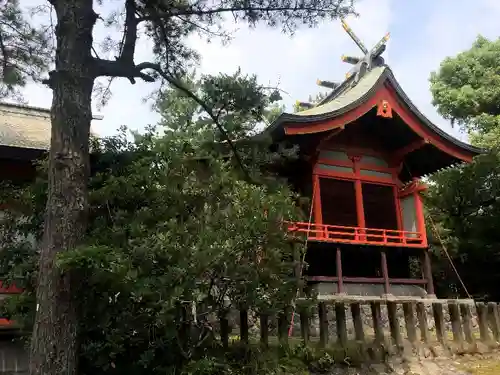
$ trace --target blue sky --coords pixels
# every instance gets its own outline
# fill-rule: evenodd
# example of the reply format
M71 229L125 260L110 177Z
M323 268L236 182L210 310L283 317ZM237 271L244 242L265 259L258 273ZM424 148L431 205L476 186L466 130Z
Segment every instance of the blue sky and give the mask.
M437 69L444 58L468 49L478 34L491 38L500 37L500 0L374 0L362 0L357 3L358 18L347 20L350 26L369 48L389 31L391 36L384 56L387 64L392 68L400 84L420 110L439 126L461 139L466 138L439 116L431 104L428 79L430 72ZM255 74L263 84L277 85L291 95L283 98L289 109L297 99L307 100L308 96L322 90L315 83L317 78L328 80L342 80L350 66L340 61L341 54L357 55L359 51L337 21L322 24L316 29L303 28L298 30L292 38L277 31L261 26L252 31L242 25L228 24L228 28L237 30L231 43L225 47L216 41L209 44L193 36L188 42L202 54L202 63L200 73L234 72L239 66L244 73ZM107 106L98 111L105 119L93 123L93 130L102 135L111 135L121 125L140 130L146 126L157 122L158 117L143 100L157 85L139 82L133 86L126 80L120 78L112 86L113 95ZM43 107L51 107L51 91L41 86L31 83L24 92L28 104ZM146 41L140 41L135 62L149 60L151 44ZM96 27L95 40L103 39L106 34L102 27ZM27 6L43 3L43 0L22 0Z

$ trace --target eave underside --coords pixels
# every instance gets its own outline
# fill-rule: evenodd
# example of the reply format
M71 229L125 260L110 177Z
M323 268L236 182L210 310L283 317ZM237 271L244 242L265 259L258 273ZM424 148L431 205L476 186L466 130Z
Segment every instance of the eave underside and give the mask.
M401 165L400 180L409 182L412 178L426 176L441 170L470 160L475 155L465 155L461 158L445 152L431 143L418 144L423 139L403 124L401 119L397 115L391 120L383 119L376 116L374 109L353 123L347 125L344 130L330 130L319 133L303 135L293 135L286 137L287 143L299 145L301 157L307 160L313 158L325 139L329 139L327 148L331 148L333 143L338 148L348 149L352 148L365 150L369 153L373 152L383 154L385 159ZM405 154L399 162L393 157L413 144L417 144L414 149Z

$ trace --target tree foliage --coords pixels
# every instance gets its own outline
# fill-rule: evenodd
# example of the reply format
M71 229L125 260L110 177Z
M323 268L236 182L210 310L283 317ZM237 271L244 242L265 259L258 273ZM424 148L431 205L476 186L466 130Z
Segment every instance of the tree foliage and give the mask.
M78 343L78 313L80 301L72 297L78 276L54 266L59 253L78 248L85 238L89 208L89 194L88 187L90 122L92 118L91 100L96 79L100 77L127 78L132 84L138 79L148 82L162 80L187 95L203 109L222 135L226 132L218 116L228 116L226 112L240 106L253 104L259 99L251 93L227 98L225 88L210 85L213 94L220 94L221 107L212 106L187 87L182 80L191 66L196 62L196 52L187 47L187 38L196 31L212 39L222 28L225 16L252 26L262 23L291 32L300 24L314 26L321 20L342 17L352 12L352 0L310 0L297 2L286 0L215 1L191 0L168 2L161 0L124 0L115 3L119 7L110 14L98 14L93 0L50 0L57 20L55 31L56 47L55 68L44 82L53 90L53 97L51 113L52 133L48 167L48 190L44 229L38 272L37 307L31 347L30 374L60 373L76 375ZM114 52L115 59L108 59L98 56L93 45L93 29L98 20L108 26L122 25L123 37L119 40L108 40L106 44L108 52ZM139 37L146 37L154 42L152 61L135 62L135 53ZM239 108L243 115L262 112L262 107ZM225 136L230 148L235 151L233 140ZM243 89L237 82L232 82L232 90ZM242 164L240 156L236 159Z
M325 98L329 94L324 92L320 92L315 95L316 96L309 95L308 102L309 103L314 104L314 105L318 103ZM298 112L308 109L305 107L300 106L299 102L298 102L294 104L294 112Z
M472 141L477 144L489 147L498 145L500 134L500 108L498 104L500 100L500 39L492 40L479 36L470 49L461 53L454 57L446 58L441 64L439 71L432 74L430 79L433 102L441 115L458 123L471 137Z
M37 81L41 80L41 75L47 71L52 57L52 50L50 42L50 35L47 29L43 27L38 28L31 24L28 16L24 13L19 0L7 0L2 2L2 9L0 12L0 55L1 73L0 98L13 97L19 100L20 96L19 88L25 85L30 80Z
M477 298L485 298L496 301L500 299L500 295L495 286L500 280L498 269L500 265L500 255L499 251L500 239L497 228L500 217L500 156L496 150L488 154L477 157L472 164L442 172L433 178L426 202L432 219L441 238L469 292ZM436 265L437 278L442 294L465 296L465 292L461 284L444 253L444 249L434 233L434 228L430 228L433 247L440 260Z
M221 74L217 76L203 75L198 78L194 73L187 76L184 80L190 91L172 88L161 90L155 105L162 117L160 124L165 128L178 134L191 134L204 141L219 142L227 141L229 133L233 139L243 139L256 134L256 131L262 123L271 120L283 107L278 101L282 99L277 89L266 88L259 84L256 76L242 75L239 70L232 74ZM197 98L193 101L193 95Z
M490 148L487 153L476 158L473 163L439 173L431 179L427 202L429 212L439 234L469 292L478 298L487 298L495 301L500 300L500 295L494 286L500 281L498 248L500 243L497 227L500 220L499 191L500 184L499 165L500 114L498 104L500 97L499 65L500 57L500 40L491 41L479 36L470 49L443 61L438 72L431 74L431 88L435 104L439 112L447 118L457 121L468 134L474 144ZM436 263L436 274L442 294L465 295L464 289L444 253L442 245L432 229L433 245L440 261Z
M291 245L281 222L300 218L301 213L294 205L294 196L285 185L271 175L263 175L259 166L263 160L280 159L279 155L259 156L263 149L259 143L239 150L244 166L252 169L252 183L242 179L241 166L234 163L212 138L214 126L176 90L166 90L160 97L157 108L162 108L162 134L153 128L143 135L135 134L131 141L125 128L118 136L93 142L93 172L89 183L90 205L89 225L84 240L77 248L60 253L55 262L60 272L73 274L79 287L73 290L80 303L79 320L81 370L85 373L180 373L183 368L221 345L215 334L217 317L228 310L249 307L255 312L281 310L295 295L298 281L293 275L295 247ZM37 182L24 188L3 189L3 200L17 203L2 218L0 228L1 235L0 270L7 280L25 288L24 294L9 300L5 307L7 315L29 328L33 325L38 251L35 244L42 240L44 208L48 185L46 177L47 164L43 162ZM244 134L261 113L254 111L253 96L264 106L271 101L252 77L220 75L191 81L197 93L207 101L212 100L212 108L222 108L221 103L238 103L240 90L233 101L216 88L234 82L253 89L245 92L253 110L248 113L228 105L219 119L226 129ZM196 321L188 321L182 314L182 301L197 303ZM181 120L192 125L188 127L174 127Z

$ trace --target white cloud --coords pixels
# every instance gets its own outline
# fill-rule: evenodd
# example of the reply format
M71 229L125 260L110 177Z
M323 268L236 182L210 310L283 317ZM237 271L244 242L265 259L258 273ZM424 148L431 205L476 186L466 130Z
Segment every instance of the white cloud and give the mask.
M414 24L409 23L408 33L412 33L412 40L407 51L396 51L394 59L389 61L400 83L410 97L423 113L444 130L465 141L467 137L456 128L452 128L450 123L437 114L436 109L431 105L432 98L429 88L428 80L431 72L437 70L441 61L448 56L454 56L459 53L470 48L477 35L481 34L487 37L496 38L500 35L500 25L498 21L500 17L500 2L495 0L479 0L473 3L462 0L444 0L438 1L427 0L422 2L422 7L429 5L425 21L418 30L418 21Z
M304 99L319 89L315 84L317 78L341 80L349 66L340 62L340 56L344 53L359 54L357 48L341 28L340 22L326 23L315 29L303 28L296 31L295 37L289 37L276 30L258 26L255 30L240 26L231 44L224 46L217 42L209 44L198 38L191 38L190 42L203 56L201 71L205 73L234 72L239 66L244 73L257 74L261 83L276 85L280 81L280 87L290 93L291 97L287 99L288 104L299 98ZM112 86L113 97L100 113L104 116L104 120L94 122L93 129L103 135L111 134L121 125L125 124L132 128L143 129L146 125L157 121L158 115L152 112L148 104L143 103L142 99L158 86L139 82L133 86L125 79L117 79ZM358 35L369 45L373 44L386 33L390 19L389 0L364 0L359 3L358 11L361 15L360 19L348 20ZM40 85L31 84L25 91L25 97L30 105L45 107L49 107L51 103L51 91ZM151 44L141 40L138 46L136 61L147 60L150 56ZM104 29L96 29L96 40L104 38ZM38 5L43 0L27 0L26 6ZM234 29L235 25L229 25L230 29Z
M496 0L478 0L474 4L466 0L422 0L417 3L398 0L362 0L356 5L360 17L348 19L348 23L369 49L374 44L388 31L392 31L387 50L384 54L386 61L393 69L403 88L419 108L431 119L442 125L445 130L450 131L450 126L438 116L430 103L431 99L428 82L430 72L437 69L443 58L469 48L478 33L494 38L500 34L500 2ZM350 66L340 61L341 54L360 55L358 48L342 29L339 21L322 24L316 29L300 28L293 37L289 37L276 30L258 26L254 31L239 25L232 42L226 47L217 42L209 44L196 37L190 38L190 42L202 55L201 73L233 73L239 66L244 73L256 74L263 84L280 84L280 88L290 93L290 97L284 98L289 106L297 99L305 100L311 94L321 91L315 84L317 78L332 80L342 80ZM133 86L126 80L120 79L112 85L113 96L109 103L101 112L105 120L94 123L94 127L100 134L112 134L118 126L124 124L136 129L143 129L147 124L156 122L158 117L142 99L158 86L139 82ZM51 99L51 91L31 84L25 92L30 105L49 107ZM138 44L137 61L147 60L150 56L151 45L144 40ZM96 40L104 36L103 29L96 31ZM43 0L26 0L27 3L39 3ZM235 25L228 25L233 30Z

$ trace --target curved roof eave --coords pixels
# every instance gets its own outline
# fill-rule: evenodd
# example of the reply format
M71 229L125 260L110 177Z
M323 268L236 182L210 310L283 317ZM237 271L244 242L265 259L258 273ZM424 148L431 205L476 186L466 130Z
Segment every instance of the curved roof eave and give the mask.
M401 87L397 81L391 69L389 67L385 73L385 74L398 94L409 108L411 112L415 114L419 120L431 130L443 138L459 147L476 154L482 154L487 152L487 150L472 145L464 142L454 137L446 132L436 125L423 114L416 106L406 94Z
M409 108L425 126L442 138L452 143L456 146L474 154L482 154L488 151L466 143L452 136L433 123L416 107L403 90L397 81L392 71L388 66L385 66L371 86L364 91L359 97L343 106L327 112L308 115L300 114L283 113L262 132L269 132L274 136L284 134L283 123L313 123L328 120L332 118L348 112L359 105L364 102L375 93L380 86L387 80L391 83L397 93ZM317 108L324 106L329 103L321 103ZM332 99L333 100L346 92L344 91Z
M343 89L340 93L335 89L335 96L329 101L321 104L308 110L303 111L299 113L283 113L267 128L263 131L274 133L283 123L306 123L323 121L346 113L361 104L375 92L381 82L383 82L383 72L388 67L378 67L368 73L357 85L350 89Z

